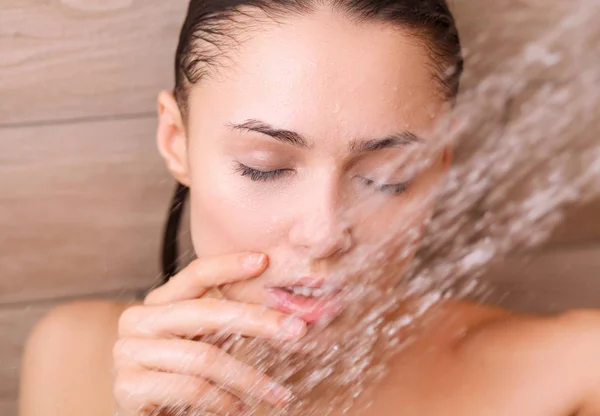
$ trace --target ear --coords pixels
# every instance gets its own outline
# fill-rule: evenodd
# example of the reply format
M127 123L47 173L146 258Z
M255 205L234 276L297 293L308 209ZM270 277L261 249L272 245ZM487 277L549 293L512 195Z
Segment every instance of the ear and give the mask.
M161 91L158 97L158 115L157 144L159 152L164 159L166 163L167 168L174 178L183 185L190 186L190 179L188 161L187 137L183 120L179 107L172 93L168 91Z

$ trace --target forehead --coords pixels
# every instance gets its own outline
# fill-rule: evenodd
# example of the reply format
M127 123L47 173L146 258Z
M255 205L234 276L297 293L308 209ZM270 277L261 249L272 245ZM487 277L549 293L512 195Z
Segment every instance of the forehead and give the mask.
M340 134L355 136L385 134L398 129L409 129L416 132L424 131L431 127L435 117L441 110L443 102L432 76L431 62L427 49L415 35L386 24L369 22L358 24L343 16L323 11L301 17L295 17L280 24L271 23L252 33L231 56L231 63L219 70L218 75L202 81L190 91L190 130L196 123L211 121L234 122L252 118L263 120L316 137Z

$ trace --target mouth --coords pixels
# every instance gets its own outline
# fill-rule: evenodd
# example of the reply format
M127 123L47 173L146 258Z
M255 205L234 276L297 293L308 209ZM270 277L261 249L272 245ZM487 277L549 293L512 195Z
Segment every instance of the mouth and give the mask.
M329 297L335 293L335 292L321 288L315 288L303 286L289 286L287 287L282 287L278 288L294 295L296 295L311 298L324 298Z
M318 281L313 280L309 282L305 280L304 284L295 283L291 285L268 288L268 306L281 312L291 314L305 321L306 323L311 324L327 319L331 319L338 315L342 308L341 288L337 287L325 287L322 280Z

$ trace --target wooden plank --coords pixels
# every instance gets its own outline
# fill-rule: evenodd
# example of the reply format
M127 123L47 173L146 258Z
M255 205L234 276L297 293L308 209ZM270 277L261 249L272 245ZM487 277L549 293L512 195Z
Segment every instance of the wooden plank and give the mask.
M68 296L72 294L135 287L156 276L159 236L171 185L162 171L153 146L147 146L154 134L150 121L144 121L142 128L133 121L123 121L44 127L3 129L0 144L0 177L12 179L3 188L0 223L3 227L0 264L5 271L0 282L0 302L11 302L38 297ZM144 38L157 40L141 27L142 21L160 20L160 24L151 27L169 37L167 31L176 26L173 2L152 1L123 3L116 0L105 2L86 0L76 7L65 3L9 0L0 17L2 35L0 42L19 42L3 60L18 68L32 56L43 60L50 56L51 65L42 72L50 75L48 88L78 85L77 73L63 67L98 61L93 59L63 60L63 53L99 53L99 59L119 65L129 62L127 57L121 59L118 44L139 40L136 33L149 35ZM597 204L581 213L574 210L572 225L567 223L555 241L565 242L597 238L600 234ZM94 95L132 93L118 84L94 83L95 89L111 84L107 90L94 90ZM48 96L47 100L30 100L54 106L62 98L82 97L82 90L73 95ZM147 157L155 160L142 177L136 176ZM75 49L62 49L67 41L77 39L81 38ZM132 108L126 97L114 96L110 103L125 103ZM85 108L87 102L70 100L73 108ZM25 96L35 98L35 91L30 94L22 85L17 89ZM162 48L159 40L150 48L152 55ZM19 86L19 81L5 83L4 71L0 85ZM78 66L77 70L86 77L94 73ZM111 34L126 31L117 41ZM90 39L100 42L96 48L87 43ZM160 26L172 18L172 27ZM488 13L487 6L473 13ZM130 53L140 53L136 48L127 47ZM475 24L478 20L471 17L465 22ZM113 81L120 70L111 72ZM85 136L86 140L75 140L75 136ZM24 107L16 113L27 114ZM16 52L24 54L15 60ZM99 158L108 158L107 165ZM42 78L34 76L27 82ZM135 257L121 260L124 255ZM23 69L19 74L31 74Z
M185 14L187 0L79 0L75 1L3 0L0 16L0 98L0 124L93 117L121 114L152 112L155 108L155 97L160 88L172 88L174 54L179 31Z
M455 16L466 58L466 84L470 87L477 87L478 82L489 75L507 72L517 77L548 78L549 74L561 76L572 63L568 59L571 55L581 57L588 52L588 46L596 50L600 32L600 28L593 23L600 13L600 8L589 2L581 1L549 3L535 0L500 0L492 2L483 2L475 0L453 0L448 2ZM543 64L540 55L544 50L549 53L559 53L567 59L553 64ZM591 57L586 57L591 65L595 65Z
M4 0L0 17L0 48L3 52L0 61L0 124L15 123L148 112L154 110L154 96L159 89L172 87L173 55L188 0L163 1L159 0L80 0L74 1ZM507 58L550 27L554 27L557 20L564 15L565 6L556 3L552 8L539 2L501 1L489 3L472 0L460 0L452 2L465 46L469 56L468 75L464 85L475 85L482 75L508 62ZM521 23L515 31L515 22Z
M0 398L0 414L10 416L17 416L17 405L15 400L11 398L8 398L4 399Z
M491 290L485 298L490 302L513 309L528 312L552 313L575 308L600 308L600 243L579 247L565 247L554 250L546 250L527 256L516 257L508 260L491 270L481 281L490 285Z
M155 146L155 120L151 118L76 124L4 129L0 143L0 242L0 303L45 299L106 291L127 290L150 286L159 275L159 252L163 228L174 184L167 172Z
M600 241L600 199L596 199L591 202L583 205L569 208L566 212L565 220L555 231L549 242L550 245L557 245L555 244L566 245L572 243L576 243L596 241Z
M455 13L466 56L466 69L462 84L461 98L466 103L466 111L459 115L469 121L467 131L462 136L462 146L467 152L456 152L459 159L472 148L480 148L488 139L497 140L492 149L500 148L512 138L522 138L519 151L529 159L523 161L524 167L533 166L532 155L540 147L527 144L532 140L541 139L538 143L547 144L549 148L560 143L569 143L566 150L579 154L593 153L599 146L600 124L594 114L600 106L600 95L578 81L585 72L598 74L596 57L600 51L600 26L594 23L600 16L600 6L580 7L578 1L549 3L532 0L500 0L491 2L467 0L455 0L450 3ZM564 221L553 234L548 243L552 245L600 239L600 194L592 197L587 192L588 201L584 204L567 208ZM560 167L556 162L566 151L558 150L550 153L530 175L525 175L513 191L516 196L537 179ZM558 106L538 97L536 93L548 86L561 86L566 90L558 91L573 97L567 106ZM572 171L584 172L587 166L574 156L566 166ZM542 64L542 53L559 55L557 62ZM520 82L524 82L524 88L509 99L508 91ZM568 120L570 124L563 130L557 128L557 120ZM565 178L565 190L570 186L575 175L567 174ZM531 109L537 113L536 122L531 122ZM579 20L575 25L571 17L580 13ZM508 202L515 195L508 194L502 204ZM499 130L505 132L497 139ZM514 170L522 168L517 164Z

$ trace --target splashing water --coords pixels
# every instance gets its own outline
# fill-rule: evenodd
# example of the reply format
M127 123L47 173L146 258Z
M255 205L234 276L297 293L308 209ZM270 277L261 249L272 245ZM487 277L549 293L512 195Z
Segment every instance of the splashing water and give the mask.
M519 51L492 68L486 58L488 50L478 53L467 51L467 67L461 95L452 116L460 120L457 134L452 139L458 158L449 175L442 197L438 200L437 213L427 224L427 232L419 244L420 251L398 279L402 285L383 291L368 283L382 277L383 271L370 269L369 265L391 259L390 246L395 257L408 257L416 238L399 248L391 238L399 233L395 229L375 247L363 248L344 269L344 274L366 274L366 281L347 292L353 306L347 311L345 321L352 323L337 331L319 327L310 336L304 347L312 352L307 356L283 347L275 349L261 340L231 341L221 347L233 353L244 355L246 362L271 374L285 385L292 386L298 398L288 409L265 410L260 414L327 415L329 410L350 408L356 399L385 375L385 360L403 349L411 340L406 331L435 302L448 296L463 296L485 292L485 285L479 279L488 267L508 253L531 248L545 241L561 221L566 207L576 203L585 203L600 195L600 65L597 61L600 57L600 0L574 0L551 10L546 0L530 0L524 10L514 9L510 15L511 27L502 27L499 32L481 34L476 41L485 47L494 37L499 45L515 26L528 24L528 17L537 17L540 11L561 13L560 20L538 31ZM421 300L418 308L404 310L405 301L416 296ZM335 340L319 350L319 337ZM482 69L486 77L476 76L469 66ZM445 132L446 120L439 127Z

